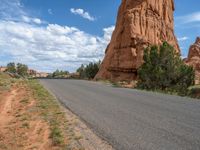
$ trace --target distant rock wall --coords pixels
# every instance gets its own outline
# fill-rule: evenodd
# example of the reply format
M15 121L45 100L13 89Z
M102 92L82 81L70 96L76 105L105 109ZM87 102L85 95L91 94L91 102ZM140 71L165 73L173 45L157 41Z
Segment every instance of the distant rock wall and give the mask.
M197 37L197 38L194 44L191 45L189 51L188 58L185 60L186 64L190 65L191 67L192 65L195 70L195 84L200 84L200 37Z
M175 7L174 6L174 0L122 0L122 3L119 9L117 20L116 27L113 33L111 41L106 50L105 57L102 63L100 70L95 78L98 79L108 79L114 81L129 81L137 79L137 70L143 62L143 54L144 48L150 45L156 44L160 44L165 40L176 48L178 54L180 51L177 40L174 34L174 20L173 15Z

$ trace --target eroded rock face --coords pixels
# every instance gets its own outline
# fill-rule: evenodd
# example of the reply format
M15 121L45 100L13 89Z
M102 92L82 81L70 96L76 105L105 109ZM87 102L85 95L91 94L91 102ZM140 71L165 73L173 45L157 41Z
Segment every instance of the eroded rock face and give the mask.
M185 61L186 63L187 64L194 67L195 71L196 79L195 77L195 82L196 84L200 84L200 37L197 37L196 42L190 46L188 57Z
M156 44L156 45L160 44L164 41L166 41L175 47L175 48L179 54L180 51L177 40L174 34L174 20L173 16L174 10L174 0L122 0L122 3L119 9L117 21L115 30L113 33L111 41L106 50L105 57L101 66L100 70L96 76L96 79L107 79L115 81L129 81L137 79L137 70L143 62L143 54L144 48L150 45Z

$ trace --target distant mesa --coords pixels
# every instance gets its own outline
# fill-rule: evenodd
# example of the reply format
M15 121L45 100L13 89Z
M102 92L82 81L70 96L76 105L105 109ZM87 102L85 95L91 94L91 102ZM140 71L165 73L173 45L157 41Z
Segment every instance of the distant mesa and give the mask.
M27 72L29 76L33 77L36 78L34 77L39 78L44 78L48 77L49 73L43 72L39 72L35 70L31 69L30 68ZM7 68L7 67L0 66L0 72L6 72Z
M174 4L174 0L122 0L122 3L119 9L116 26L115 30L114 30L110 44L107 47L105 57L101 66L100 70L95 78L98 79L106 79L114 81L129 81L137 79L137 70L143 62L143 52L146 47L153 44L159 45L165 41L174 46L177 52L180 53L180 49L176 38L174 34L174 19L173 15L175 8Z
M29 75L33 77L40 78L44 78L48 77L49 73L43 72L39 72L32 69L29 69L28 72Z
M195 74L196 76L195 80L195 84L200 84L200 37L197 37L195 43L190 46L188 57L189 58L185 59L186 64L190 65L191 67L192 65L195 70Z

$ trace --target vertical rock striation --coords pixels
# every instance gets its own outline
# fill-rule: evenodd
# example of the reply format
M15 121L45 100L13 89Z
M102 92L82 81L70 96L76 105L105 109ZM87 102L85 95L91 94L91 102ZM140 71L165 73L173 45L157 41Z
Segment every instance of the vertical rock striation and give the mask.
M144 48L150 45L156 44L158 45L165 41L169 43L174 46L178 53L180 52L177 40L174 34L174 20L173 15L175 7L174 6L174 0L122 0L122 3L119 9L116 26L114 31L112 37L110 44L108 45L105 53L105 57L102 63L100 70L95 78L98 79L108 79L114 81L129 81L137 79L137 70L143 62L143 54Z

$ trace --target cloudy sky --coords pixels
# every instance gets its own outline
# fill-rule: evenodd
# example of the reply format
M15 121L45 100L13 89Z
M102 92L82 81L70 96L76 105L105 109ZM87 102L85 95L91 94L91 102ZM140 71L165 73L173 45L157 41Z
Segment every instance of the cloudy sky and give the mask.
M110 39L114 26L118 8L121 0L0 0L0 66L5 65L11 61L24 63L29 65L29 67L37 70L50 72L59 69L71 71L75 71L80 64L86 64L89 62L93 62L103 58L105 49ZM198 0L176 0L175 25L176 34L181 48L183 57L187 56L189 45L194 42L196 36L200 36L200 9Z

